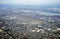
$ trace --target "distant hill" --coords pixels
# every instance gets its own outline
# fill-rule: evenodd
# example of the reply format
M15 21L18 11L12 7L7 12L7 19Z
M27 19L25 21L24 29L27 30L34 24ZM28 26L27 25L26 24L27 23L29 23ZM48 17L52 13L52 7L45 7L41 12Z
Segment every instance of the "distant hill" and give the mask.
M59 13L60 15L60 5L59 4L55 4L43 5L22 5L10 4L0 4L0 9L1 7L10 8L15 8L13 7L17 8L27 10L40 11L53 13Z

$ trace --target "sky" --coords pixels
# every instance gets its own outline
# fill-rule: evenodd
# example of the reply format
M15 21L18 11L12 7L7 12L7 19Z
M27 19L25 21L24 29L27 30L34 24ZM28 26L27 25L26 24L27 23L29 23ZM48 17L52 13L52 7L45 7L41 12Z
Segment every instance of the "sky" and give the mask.
M0 0L0 4L21 4L28 5L32 5L43 4L60 4L60 0Z

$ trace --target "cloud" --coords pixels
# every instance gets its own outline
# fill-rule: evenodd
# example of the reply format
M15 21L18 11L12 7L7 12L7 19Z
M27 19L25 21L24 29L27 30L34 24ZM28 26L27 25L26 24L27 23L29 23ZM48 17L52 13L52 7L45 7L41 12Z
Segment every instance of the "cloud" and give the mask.
M59 1L60 1L60 0L4 0L0 0L0 4L3 3L4 5L4 3L8 4L6 3L11 4L25 4L29 5L40 4L56 4L60 3Z

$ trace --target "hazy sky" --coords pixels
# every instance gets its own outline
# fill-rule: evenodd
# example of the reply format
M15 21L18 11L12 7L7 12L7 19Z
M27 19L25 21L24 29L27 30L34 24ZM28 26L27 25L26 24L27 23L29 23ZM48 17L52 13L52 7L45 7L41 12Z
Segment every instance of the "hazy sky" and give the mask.
M42 4L60 4L60 0L0 0L0 4L19 4L30 5Z

